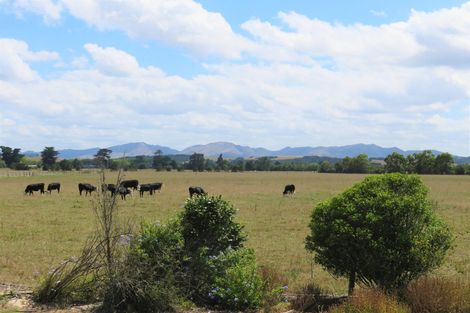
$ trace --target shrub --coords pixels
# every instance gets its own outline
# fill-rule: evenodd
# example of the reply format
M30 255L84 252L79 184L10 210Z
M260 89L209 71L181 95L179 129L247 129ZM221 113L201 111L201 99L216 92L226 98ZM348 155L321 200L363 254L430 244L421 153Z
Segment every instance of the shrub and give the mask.
M349 291L352 292L356 279L367 285L377 285L388 290L404 287L411 281L441 264L447 251L451 245L452 237L448 228L434 213L431 203L427 198L427 190L418 176L400 174L396 173L368 177L336 197L318 204L312 215L310 225L311 233L306 240L306 248L315 253L315 261L337 276L349 276Z
M219 267L224 270L216 271L218 275L214 279L214 283L208 294L209 299L213 301L215 305L224 309L240 310L255 309L260 306L263 294L262 289L263 282L257 268L255 256L253 250L247 249L241 249L237 250L229 250L225 253L221 253L218 257L213 259L214 267Z
M286 301L285 292L288 290L287 279L273 268L263 266L258 270L261 276L262 284L262 300L261 304L264 312L266 313L271 311L273 308L275 306L281 302Z
M181 263L183 256L183 243L178 221L171 221L165 225L143 223L139 234L132 240L130 250L126 258L117 271L115 284L111 285L107 291L104 303L114 310L126 312L152 312L173 311L172 306L178 303L183 285L183 272L181 268Z
M336 306L329 310L329 313L410 313L410 309L405 305L397 301L397 299L391 296L386 295L385 293L377 289L367 289L365 290L361 290L357 292L345 302L343 304Z
M457 279L431 277L425 276L409 284L404 293L404 300L411 307L412 313L419 313L423 312L430 313L459 313L470 312L470 282Z
M234 220L236 210L231 204L220 197L206 196L197 196L187 200L184 211L180 216L180 224L182 235L184 242L184 250L186 259L185 266L189 279L189 288L190 296L196 303L203 304L209 304L213 301L207 297L215 281L216 277L225 270L223 262L218 262L218 257L231 250L236 250L241 248L246 238L242 231L243 227Z

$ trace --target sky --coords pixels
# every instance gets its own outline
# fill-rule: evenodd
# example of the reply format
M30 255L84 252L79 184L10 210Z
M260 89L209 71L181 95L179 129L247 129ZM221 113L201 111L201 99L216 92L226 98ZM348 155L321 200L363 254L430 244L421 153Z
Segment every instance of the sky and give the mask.
M239 0L235 1L207 0L0 0L0 145L38 151L49 145L57 149L103 147L132 142L144 142L182 149L191 145L222 141L271 149L300 146L334 146L364 143L407 149L433 149L470 157L470 2L448 0L384 1Z

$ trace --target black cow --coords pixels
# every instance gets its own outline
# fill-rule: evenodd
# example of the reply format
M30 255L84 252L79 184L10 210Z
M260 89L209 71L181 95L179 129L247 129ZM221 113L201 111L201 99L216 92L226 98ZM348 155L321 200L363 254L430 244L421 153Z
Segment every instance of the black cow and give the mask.
M89 193L91 195L93 191L96 191L96 187L90 184L86 183L79 183L78 186L80 195L82 195L82 191L85 191L85 196Z
M159 191L160 193L163 183L151 183L150 186L150 194L152 195L154 191Z
M203 188L196 186L192 186L190 187L189 188L189 194L192 199L192 197L194 194L197 195L207 195L207 194L203 189Z
M144 192L150 192L151 196L152 195L152 191L151 184L141 184L139 187L140 198L141 197L143 197Z
M295 192L295 185L291 184L290 185L286 185L283 192L283 195L294 194Z
M33 184L29 184L25 189L25 194L33 195L33 191L40 191L41 194L44 194L44 183L37 183Z
M128 188L127 188L123 186L119 186L116 191L121 197L121 199L125 200L127 195L132 193L131 192Z
M60 187L61 187L60 183L57 182L53 183L48 184L47 190L51 195L52 190L57 190L59 194L60 192Z
M125 180L120 183L120 186L127 188L132 188L137 191L139 184L138 180Z
M116 192L116 185L114 184L107 184L103 183L102 185L102 189L104 192L109 191L110 191L113 197Z

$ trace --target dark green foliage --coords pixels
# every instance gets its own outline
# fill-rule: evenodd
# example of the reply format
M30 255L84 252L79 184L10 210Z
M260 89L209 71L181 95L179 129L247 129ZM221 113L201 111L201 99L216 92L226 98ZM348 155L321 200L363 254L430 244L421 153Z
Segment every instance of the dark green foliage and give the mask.
M215 256L229 248L236 249L241 247L246 238L242 231L243 227L235 221L235 216L236 210L233 205L223 199L219 196L198 196L187 200L184 211L181 215L181 227L186 251L193 251L199 253L202 248L209 255Z
M187 259L186 266L189 279L192 298L196 303L206 304L212 302L208 297L209 291L212 287L216 279L224 270L224 264L218 261L219 255L225 253L230 249L236 250L241 247L246 238L242 231L243 227L234 221L235 214L236 210L231 204L220 197L206 196L197 196L187 200L184 211L180 217L181 229L184 242L184 248Z
M434 164L435 171L433 171L437 174L450 174L452 170L452 166L454 162L452 155L448 153L442 153L435 158L435 166Z
M1 152L1 158L4 162L6 166L10 168L14 168L15 165L20 162L24 155L20 153L21 149L17 148L13 149L10 147L4 146L0 146Z
M196 153L194 153L190 156L188 165L189 169L193 170L194 171L204 171L205 163L204 154Z
M351 158L349 157L345 157L341 163L341 166L342 172L347 173L368 173L369 171L369 163L368 156L364 154L361 154L356 157Z
M72 161L64 159L59 162L59 166L62 171L71 171L73 169L73 165Z
M385 171L388 173L405 173L407 169L407 163L406 159L402 154L395 152L393 152L393 153L387 156L384 161L385 161L386 165L385 166Z
M164 312L173 311L172 306L177 302L184 287L184 273L181 267L183 256L183 242L177 221L172 221L166 225L150 224L143 224L140 233L132 242L130 251L117 270L116 283L110 286L106 293L104 304L110 309L125 312Z
M45 147L43 151L41 153L41 159L42 165L44 170L53 170L56 163L57 157L59 153L53 148L55 147Z
M111 157L112 150L104 148L100 149L99 149L97 153L94 156L94 160L97 167L102 168L108 168Z
M224 309L237 310L255 309L259 307L263 298L263 282L257 267L255 255L253 250L244 248L236 250L228 250L224 253L220 253L218 257L213 260L215 267L223 268L220 274L216 276L212 288L208 294L209 299L212 300L215 305Z
M315 260L336 276L348 276L368 285L378 285L386 289L392 289L402 287L415 278L435 268L441 264L447 251L450 247L452 237L448 228L435 214L427 197L427 190L419 177L400 174L387 174L368 177L339 195L317 205L314 211L309 225L311 233L306 240L306 248L315 253Z

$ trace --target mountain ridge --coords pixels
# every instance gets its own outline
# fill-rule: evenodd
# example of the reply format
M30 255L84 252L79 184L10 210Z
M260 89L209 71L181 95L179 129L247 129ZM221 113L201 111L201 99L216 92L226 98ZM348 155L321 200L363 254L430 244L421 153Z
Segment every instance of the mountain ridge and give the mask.
M175 149L165 146L148 144L144 142L134 142L106 147L112 151L111 157L116 158L127 156L131 157L139 155L151 156L158 150L164 155L201 153L208 157L216 157L221 154L226 158L235 158L239 157L248 158L253 157L253 158L265 156L270 157L276 156L281 157L294 157L313 156L343 158L346 157L355 157L360 154L366 154L371 158L383 158L392 153L397 152L404 155L409 155L423 150L403 150L397 147L382 147L375 144L365 144L361 143L341 146L318 146L314 147L310 146L294 147L288 146L278 150L271 150L261 147L254 147L239 145L229 142L220 141L206 144L193 145L182 150ZM66 149L58 150L59 154L59 158L69 159L78 158L91 158L100 149L97 147L85 149ZM39 152L27 151L25 155L39 155ZM435 150L431 150L435 154L439 154L443 152ZM454 156L461 158L466 158L468 157Z

